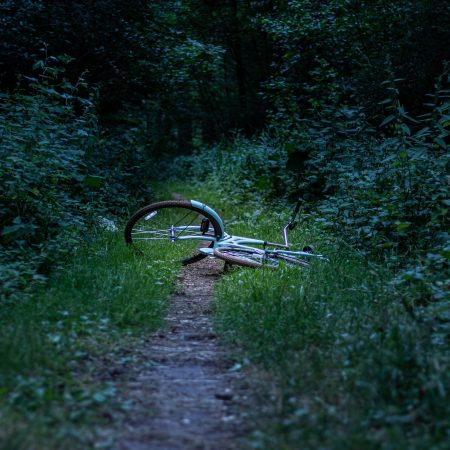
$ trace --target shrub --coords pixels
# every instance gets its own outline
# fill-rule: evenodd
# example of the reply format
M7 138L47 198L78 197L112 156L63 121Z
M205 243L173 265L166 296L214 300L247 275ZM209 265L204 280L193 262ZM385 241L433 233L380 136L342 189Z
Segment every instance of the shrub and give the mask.
M0 293L2 299L14 294L32 282L42 282L55 261L60 260L77 242L88 226L96 222L99 215L122 213L127 210L132 197L136 197L146 189L137 187L142 183L136 171L131 175L131 168L142 159L142 146L136 145L133 154L127 149L139 139L137 128L122 130L114 135L109 135L99 128L95 110L96 90L86 84L82 76L74 85L64 78L64 68L71 58L63 55L58 57L47 56L35 64L35 69L39 74L35 77L25 77L30 84L30 93L17 92L10 94L0 94L0 155L2 162L0 169L0 280L2 287Z

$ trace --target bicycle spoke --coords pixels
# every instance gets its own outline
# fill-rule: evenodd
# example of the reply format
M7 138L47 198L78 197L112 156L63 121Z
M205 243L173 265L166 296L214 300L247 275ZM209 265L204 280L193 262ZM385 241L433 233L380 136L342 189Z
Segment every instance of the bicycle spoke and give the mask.
M134 230L133 229L132 234L136 235L143 234L156 234L163 235L164 233L168 233L169 230L166 229L162 230L150 230L152 229L144 230L140 229L138 230Z
M220 230L218 224L209 216L199 209L195 209L187 202L168 201L155 204L155 209L145 208L127 223L126 236L127 242L133 243L135 247L142 254L167 258L168 261L193 262L204 257L198 250L202 245L210 245ZM209 221L210 225L206 231L201 230L206 225L205 220Z
M190 226L191 226L194 221L195 221L195 217L194 217L190 224L186 225L184 229L179 232L178 235L175 236L175 239L177 239L183 232L184 231Z

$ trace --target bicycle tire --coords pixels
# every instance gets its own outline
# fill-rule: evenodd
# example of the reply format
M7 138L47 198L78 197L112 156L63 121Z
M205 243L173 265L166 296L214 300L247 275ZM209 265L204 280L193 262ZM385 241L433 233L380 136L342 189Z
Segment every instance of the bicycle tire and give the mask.
M309 262L303 259L299 259L298 257L292 256L287 255L277 254L275 258L292 265L307 266L309 265Z
M252 268L260 268L264 266L263 261L264 254L257 251L255 251L244 249L239 249L231 247L223 247L214 249L214 256L225 261L229 263Z
M222 247L214 249L214 256L223 260L229 263L252 268L260 268L264 267L275 268L279 268L279 262L282 261L290 265L307 266L308 262L292 256L276 254L266 256L263 251L252 250L248 249L242 249L231 247Z
M221 228L218 222L209 214L203 210L192 206L190 201L164 201L151 204L140 209L133 214L125 226L124 235L126 243L133 246L138 252L155 258L167 256L170 262L180 262L184 265L196 262L208 256L198 251L201 241L179 239L189 234L197 236L208 235L212 238L218 238L221 234ZM208 231L203 232L199 230L197 232L187 231L187 227L200 227L204 219L208 220ZM177 230L174 238L174 226L180 221L185 219L188 224L183 230L184 223L179 227L182 231ZM213 248L214 240L208 246Z

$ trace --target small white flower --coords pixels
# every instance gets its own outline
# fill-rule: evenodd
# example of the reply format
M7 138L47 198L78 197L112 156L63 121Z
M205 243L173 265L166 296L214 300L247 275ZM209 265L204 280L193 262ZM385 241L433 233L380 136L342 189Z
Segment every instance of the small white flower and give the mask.
M104 217L98 217L97 221L99 226L103 229L107 231L115 232L118 231L118 228L114 222L114 221Z

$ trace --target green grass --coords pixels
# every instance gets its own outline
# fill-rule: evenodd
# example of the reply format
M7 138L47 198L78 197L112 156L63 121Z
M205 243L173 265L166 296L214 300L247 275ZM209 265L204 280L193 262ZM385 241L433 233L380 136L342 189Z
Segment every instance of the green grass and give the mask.
M122 233L103 233L91 236L91 243L84 243L74 252L73 260L51 277L48 286L35 291L32 296L0 307L0 418L2 425L0 432L0 449L64 449L88 448L93 444L96 426L101 425L112 410L123 410L130 406L118 398L114 382L103 374L108 367L127 362L124 356L144 332L156 329L162 322L166 308L166 300L171 291L178 267L139 257L124 245Z
M250 447L271 450L318 449L447 449L450 432L450 408L448 400L450 385L448 323L441 320L442 311L435 317L408 302L408 293L392 283L393 274L365 260L344 243L328 235L312 217L306 217L291 236L291 242L301 247L308 244L330 257L330 263L317 262L306 268L284 267L277 271L235 268L225 273L217 285L214 310L216 330L239 362L256 366L258 375L252 379L260 404L255 405L255 430L249 441ZM142 335L160 325L178 267L153 259L139 257L123 245L121 234L102 233L74 252L73 261L53 276L49 285L23 301L2 305L0 309L0 449L88 449L95 440L96 427L100 427L112 411L125 410L131 406L121 400L113 380L102 375L110 365L125 364ZM273 206L222 199L219 190L206 183L198 186L168 185L160 187L165 192L180 192L186 197L206 202L224 217L227 233L281 241L281 229L290 212L280 204ZM168 195L161 192L156 200L168 199Z
M421 321L419 311L405 310L403 298L408 292L398 292L390 282L392 274L380 267L369 263L343 243L328 237L311 220L301 224L292 237L292 242L312 244L332 260L328 263L318 262L306 268L286 268L277 271L236 268L223 277L217 286L215 308L217 330L240 360L259 365L266 375L256 384L262 399L255 419L257 428L250 441L252 448L275 449L321 448L332 449L360 449L447 448L450 430L448 393L450 389L449 344L437 321ZM284 216L270 209L234 207L235 215L227 227L231 233L275 239L279 235Z

